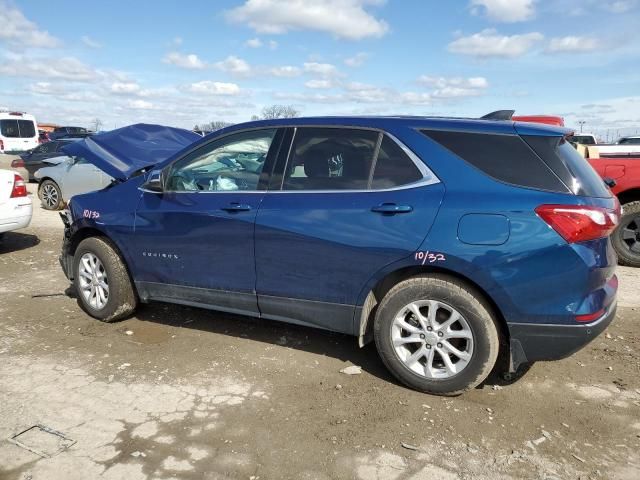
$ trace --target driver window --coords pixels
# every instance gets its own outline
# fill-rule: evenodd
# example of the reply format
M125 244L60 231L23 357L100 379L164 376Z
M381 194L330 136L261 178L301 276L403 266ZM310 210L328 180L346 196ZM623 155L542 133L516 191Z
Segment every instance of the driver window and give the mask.
M168 191L228 191L257 190L259 180L270 146L275 135L276 129L261 130L238 133L210 143L193 152L173 165L167 178L166 187Z

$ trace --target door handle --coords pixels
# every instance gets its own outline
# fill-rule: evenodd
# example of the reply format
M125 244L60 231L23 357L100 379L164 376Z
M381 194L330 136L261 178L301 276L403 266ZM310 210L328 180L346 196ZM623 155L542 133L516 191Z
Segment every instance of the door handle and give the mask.
M253 208L250 205L237 203L238 202L234 202L224 207L222 207L222 210L232 213L233 212L249 211Z
M384 203L377 206L372 207L371 211L373 212L391 215L403 213L409 213L413 211L413 207L409 205L399 205L392 203Z

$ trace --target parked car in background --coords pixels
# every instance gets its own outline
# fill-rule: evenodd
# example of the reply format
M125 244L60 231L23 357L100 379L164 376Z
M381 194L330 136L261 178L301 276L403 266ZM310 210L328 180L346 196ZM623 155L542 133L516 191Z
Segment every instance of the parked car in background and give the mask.
M50 132L49 137L52 140L54 140L66 137L74 137L81 138L92 134L92 132L85 128L81 127L65 126L60 127L56 127L53 132Z
M515 116L515 114L512 118L513 121L527 122L538 123L555 126L559 126L563 127L565 125L563 117L558 116L546 115L527 115Z
M34 174L37 170L45 166L52 165L47 160L60 157L61 153L60 149L66 144L70 142L81 140L77 138L64 138L59 140L49 142L41 145L30 151L21 154L19 159L14 160L11 164L12 168L23 168L27 171L29 176L28 181L36 181ZM61 163L58 161L53 161L54 164Z
M597 145L598 143L595 135L588 133L576 133L570 137L570 141L571 143L590 146Z
M432 394L457 395L480 384L495 367L513 372L533 362L567 357L599 335L616 315L616 257L608 237L619 219L619 204L602 180L567 141L568 129L502 120L411 117L321 117L257 121L224 128L161 161L142 147L132 163L117 155L94 155L91 161L116 179L111 188L74 197L64 214L65 230L61 266L75 285L80 305L91 317L110 322L131 315L139 302L162 301L208 308L316 327L357 336L361 346L373 339L384 363L403 384ZM121 152L138 145L133 140Z
M39 143L39 137L36 122L34 116L21 112L8 112L4 111L0 113L0 153L19 152L23 152L37 147Z
M598 155L599 148L590 148L588 152L589 156L594 155L594 158L588 158L589 162L603 178L613 179L616 183L612 190L617 196L622 206L622 216L619 227L615 231L612 237L612 242L617 252L620 264L635 267L640 267L640 154L636 157L607 157Z
M627 137L623 137L619 139L616 143L618 145L640 145L640 136L629 136Z
M32 217L32 201L27 192L26 184L22 177L13 171L9 170L0 169L0 239L7 232L24 228L28 226Z
M57 156L48 160L55 164L41 168L35 172L34 177L39 182L38 195L43 207L48 210L59 210L73 196L80 193L85 193L104 188L112 182L113 178L94 165L89 163L81 157L60 156L59 152Z

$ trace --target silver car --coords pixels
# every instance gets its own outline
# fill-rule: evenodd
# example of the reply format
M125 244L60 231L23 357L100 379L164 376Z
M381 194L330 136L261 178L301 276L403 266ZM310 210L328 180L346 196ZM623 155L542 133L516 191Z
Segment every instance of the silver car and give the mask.
M34 175L39 184L38 195L44 208L48 210L59 210L75 195L86 193L102 189L111 184L114 179L100 169L81 157L60 156L45 160L46 163L51 165L37 170Z

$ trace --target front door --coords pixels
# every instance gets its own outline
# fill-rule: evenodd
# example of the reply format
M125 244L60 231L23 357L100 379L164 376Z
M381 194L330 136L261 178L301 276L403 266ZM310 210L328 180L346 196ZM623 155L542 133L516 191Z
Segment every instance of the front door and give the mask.
M268 193L262 203L256 222L256 261L258 301L263 316L306 324L346 333L353 333L353 315L363 288L372 277L386 265L414 254L426 236L438 210L444 191L443 186L420 160L389 136L376 131L360 129L303 127L297 129L283 175L282 189Z
M255 290L254 230L256 215L267 187L269 168L279 137L276 129L262 129L231 134L214 140L187 154L164 170L164 193L143 192L136 215L133 256L136 283L141 296L161 300L204 306L242 313L258 314Z

